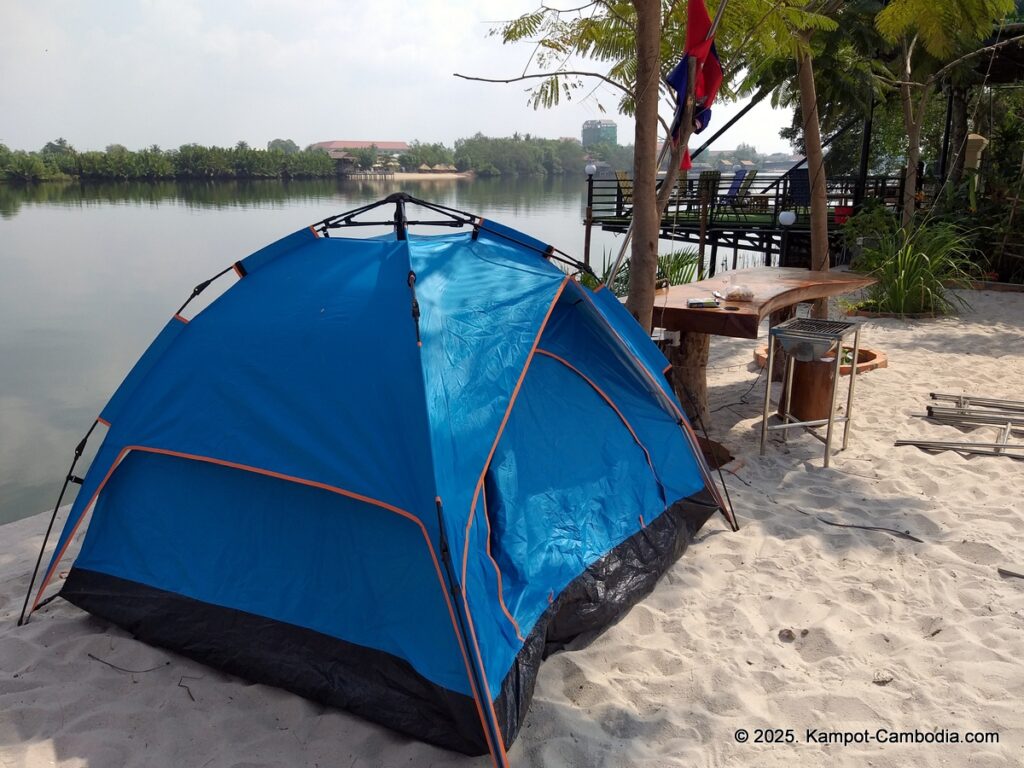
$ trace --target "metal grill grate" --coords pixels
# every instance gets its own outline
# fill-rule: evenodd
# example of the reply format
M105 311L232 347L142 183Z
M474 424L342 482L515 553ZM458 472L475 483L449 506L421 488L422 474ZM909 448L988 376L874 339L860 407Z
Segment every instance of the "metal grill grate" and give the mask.
M807 362L820 359L830 351L832 346L855 328L855 322L833 321L804 318L796 318L776 325L770 331L770 335L779 341L786 353L797 360Z
M843 337L856 325L852 322L823 320L807 318L796 318L776 325L771 332L777 335L788 334L792 335L803 334L819 336L828 336L835 340Z

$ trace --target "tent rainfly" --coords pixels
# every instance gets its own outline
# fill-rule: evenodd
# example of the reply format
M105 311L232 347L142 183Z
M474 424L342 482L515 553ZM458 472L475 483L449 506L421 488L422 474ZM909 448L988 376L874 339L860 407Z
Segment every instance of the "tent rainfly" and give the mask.
M294 233L233 264L237 281L203 310L187 318L187 300L133 367L92 427L106 432L69 513L30 610L43 604L58 568L82 539L59 596L141 638L229 672L333 705L433 744L470 754L490 753L501 767L526 715L541 661L551 653L587 644L647 594L711 515L719 508L733 524L664 373L666 359L607 288L588 289L572 275L587 268L555 248L506 226L400 193ZM330 236L336 230L393 203L392 234L364 239ZM427 210L425 223L467 228L433 237L408 232L407 204Z

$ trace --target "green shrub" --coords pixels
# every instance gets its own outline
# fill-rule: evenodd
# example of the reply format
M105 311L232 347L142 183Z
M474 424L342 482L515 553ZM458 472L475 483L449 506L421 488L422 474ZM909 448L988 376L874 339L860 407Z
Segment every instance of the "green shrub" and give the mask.
M899 226L895 213L888 209L882 200L875 198L868 198L859 212L849 218L842 228L842 235L845 245L858 253L864 247L869 248L881 238L895 234Z
M919 224L915 229L901 229L881 237L877 246L866 248L855 266L867 272L879 281L868 290L870 304L875 311L902 315L915 314L954 314L968 303L949 289L966 286L970 280L980 277L981 269L972 258L975 254L970 234L949 222L932 222Z

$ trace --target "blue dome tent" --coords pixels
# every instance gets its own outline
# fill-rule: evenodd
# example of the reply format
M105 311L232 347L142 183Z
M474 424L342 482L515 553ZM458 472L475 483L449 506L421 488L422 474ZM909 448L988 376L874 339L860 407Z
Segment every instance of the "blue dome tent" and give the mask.
M664 374L666 359L607 289L589 290L571 275L585 267L545 243L488 220L398 194L296 232L233 264L237 282L190 319L184 304L134 366L93 425L106 433L86 475L66 480L81 485L30 610L39 608L71 541L85 536L58 595L143 639L227 671L345 709L428 742L470 754L491 753L501 766L527 712L541 660L557 650L584 646L646 595L717 508L733 523ZM362 239L331 237L340 228L383 223L394 227L389 235ZM409 232L415 224L449 226L458 231L431 237ZM424 220L409 220L406 205L427 211ZM374 213L392 205L394 217L373 221Z

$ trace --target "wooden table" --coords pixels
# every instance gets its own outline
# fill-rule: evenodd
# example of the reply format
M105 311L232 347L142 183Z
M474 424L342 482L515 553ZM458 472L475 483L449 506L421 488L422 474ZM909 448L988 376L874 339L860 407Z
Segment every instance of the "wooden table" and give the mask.
M713 278L669 288L668 293L655 296L654 325L668 330L755 339L762 320L770 314L802 302L844 294L867 287L876 282L874 278L847 272L820 272L802 268L762 267L730 271ZM720 300L719 308L687 308L689 298L711 298L714 290L725 295L731 285L745 285L753 291L753 300L744 302Z
M670 357L673 368L673 379L682 402L691 418L697 417L707 424L709 420L706 373L710 335L757 339L760 322L769 315L778 315L799 303L849 293L869 286L877 282L874 278L847 272L822 272L799 268L762 267L730 271L710 279L669 288L667 294L656 295L653 322L655 327L681 332L680 346L671 350ZM720 301L718 308L689 308L686 303L689 298L711 298L714 290L726 296L730 285L745 285L754 292L751 301Z

